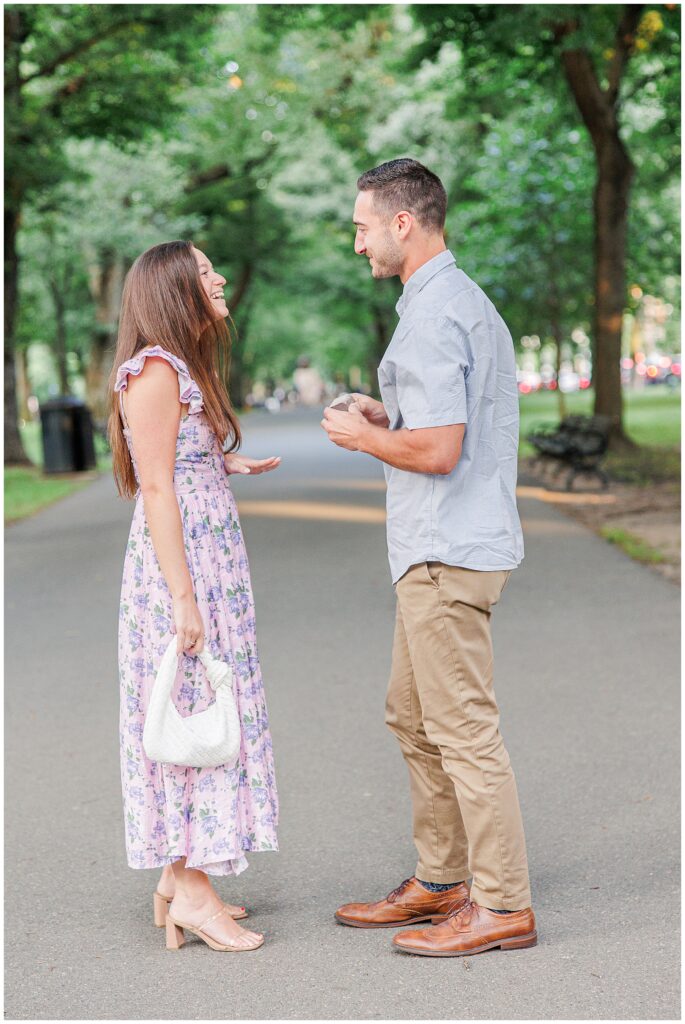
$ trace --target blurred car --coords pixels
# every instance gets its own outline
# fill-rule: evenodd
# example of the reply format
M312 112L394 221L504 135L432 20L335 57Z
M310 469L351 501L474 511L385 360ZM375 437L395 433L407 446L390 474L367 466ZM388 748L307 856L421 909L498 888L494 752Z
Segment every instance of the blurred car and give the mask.
M672 357L668 375L667 375L665 383L671 387L675 387L681 385L681 370L682 366L681 361L681 354L679 353Z
M543 390L557 390L556 372L554 367L548 364L543 364L540 369L541 381L541 386Z
M623 385L631 385L637 378L650 385L665 384L670 387L678 387L681 380L681 354L665 355L657 353L651 353L647 356L643 353L637 353L634 359L628 356L621 359L621 377Z
M564 393L571 393L579 390L581 386L581 378L579 374L574 371L564 370L559 374L559 389ZM589 380L588 383L583 386L587 387L589 384Z
M679 355L675 357L651 353L642 364L645 368L644 372L645 382L650 385L665 384L672 387L677 386L680 381L681 364Z
M542 383L542 379L540 373L533 371L527 371L519 370L517 373L517 379L518 389L521 394L528 394L540 390Z

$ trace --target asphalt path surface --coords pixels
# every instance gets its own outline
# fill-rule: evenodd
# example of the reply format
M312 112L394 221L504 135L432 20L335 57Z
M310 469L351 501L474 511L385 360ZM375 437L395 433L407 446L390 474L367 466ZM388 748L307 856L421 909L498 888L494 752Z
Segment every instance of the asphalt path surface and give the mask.
M526 830L539 944L533 949L445 959L413 957L391 949L392 930L357 930L335 924L332 913L341 902L380 898L414 871L406 768L382 717L393 630L394 596L386 560L382 471L372 458L331 447L314 413L246 416L244 452L253 456L282 455L282 469L255 479L234 479L251 564L261 657L273 734L281 805L280 852L249 855L249 871L217 883L225 899L246 904L267 942L257 953L219 955L191 936L179 953L166 951L163 931L153 927L151 897L158 873L130 870L125 862L118 756L117 614L123 555L132 511L107 477L6 532L6 1015L12 1019L669 1019L679 1018L679 610L677 589L539 499L520 499L527 554L493 617L501 727L516 771Z

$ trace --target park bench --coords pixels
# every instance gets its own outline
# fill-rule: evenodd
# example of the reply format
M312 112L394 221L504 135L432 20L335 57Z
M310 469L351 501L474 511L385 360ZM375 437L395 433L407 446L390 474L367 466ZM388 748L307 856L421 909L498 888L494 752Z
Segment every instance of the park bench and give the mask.
M571 490L576 475L580 473L594 474L599 478L604 489L608 486L608 478L601 465L608 448L610 425L610 417L598 416L571 415L566 417L557 425L540 426L529 433L527 439L536 450L538 459L556 461L559 465L559 472L566 466L570 467L566 479L566 491Z

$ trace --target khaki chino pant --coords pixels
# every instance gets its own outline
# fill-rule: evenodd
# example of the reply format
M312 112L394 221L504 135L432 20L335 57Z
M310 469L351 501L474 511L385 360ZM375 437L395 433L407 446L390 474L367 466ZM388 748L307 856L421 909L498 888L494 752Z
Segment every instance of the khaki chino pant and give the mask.
M415 565L396 583L397 613L391 676L387 697L386 722L398 739L409 770L413 811L413 832L419 858L415 876L435 883L460 881L472 876L471 898L480 905L494 909L515 910L531 906L524 834L514 774L499 729L499 715L493 688L493 656L489 617L510 575L509 571L476 571L432 562Z

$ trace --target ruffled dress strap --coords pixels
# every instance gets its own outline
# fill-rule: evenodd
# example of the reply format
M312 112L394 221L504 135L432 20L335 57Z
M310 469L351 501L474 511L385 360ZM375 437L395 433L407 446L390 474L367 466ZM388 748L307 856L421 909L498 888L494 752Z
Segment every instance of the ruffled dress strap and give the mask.
M165 359L177 372L179 385L179 399L182 404L188 404L188 414L196 414L202 411L203 407L202 395L199 387L190 375L188 368L183 360L159 346L155 345L138 353L118 367L114 390L120 394L120 408L123 416L123 405L121 393L128 388L128 375L138 376L143 370L146 358L151 357L157 357Z

